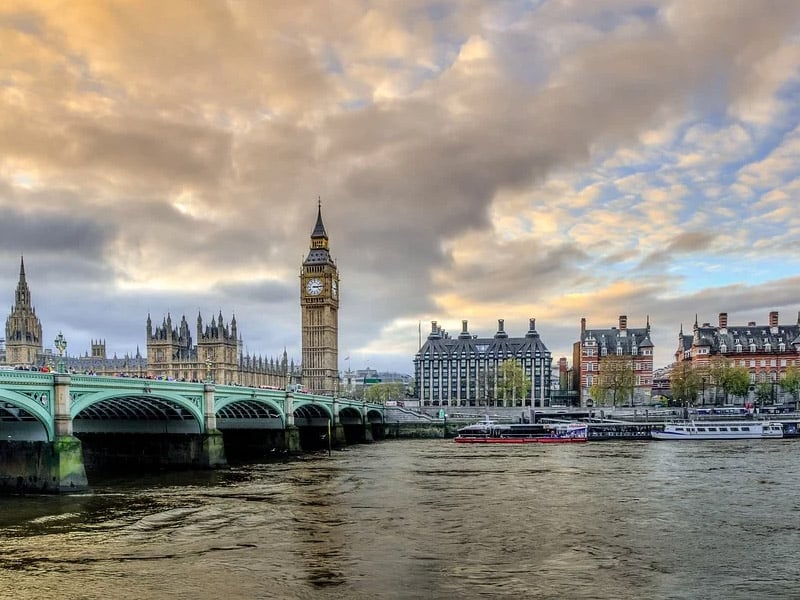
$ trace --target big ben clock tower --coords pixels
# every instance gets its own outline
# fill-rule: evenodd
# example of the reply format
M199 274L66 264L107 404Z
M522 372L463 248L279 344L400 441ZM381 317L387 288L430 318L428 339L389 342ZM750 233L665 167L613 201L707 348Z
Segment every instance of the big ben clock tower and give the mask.
M321 201L318 205L317 220L310 239L310 250L303 264L300 277L301 285L302 341L302 375L303 385L314 393L325 394L335 394L338 389L338 329L339 283L338 269L329 252L327 234L321 218Z

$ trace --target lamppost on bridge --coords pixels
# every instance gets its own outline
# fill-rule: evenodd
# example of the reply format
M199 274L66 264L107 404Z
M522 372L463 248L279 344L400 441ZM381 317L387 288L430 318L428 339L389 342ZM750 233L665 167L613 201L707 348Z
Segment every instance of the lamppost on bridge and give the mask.
M59 360L57 368L57 372L63 373L64 371L63 354L67 347L67 341L64 337L62 332L60 330L54 341L54 346L58 352Z

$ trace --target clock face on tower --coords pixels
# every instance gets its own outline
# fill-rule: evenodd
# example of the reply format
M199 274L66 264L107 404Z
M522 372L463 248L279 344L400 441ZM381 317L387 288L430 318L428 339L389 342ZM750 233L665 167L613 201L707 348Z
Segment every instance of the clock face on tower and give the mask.
M313 278L307 281L306 290L309 295L316 296L320 294L323 289L323 285L321 280L317 278Z

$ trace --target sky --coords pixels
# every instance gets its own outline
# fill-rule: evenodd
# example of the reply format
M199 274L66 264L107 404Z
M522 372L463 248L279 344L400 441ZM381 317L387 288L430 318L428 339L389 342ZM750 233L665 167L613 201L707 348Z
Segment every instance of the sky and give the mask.
M47 349L61 330L71 355L85 355L93 339L105 339L109 356L146 351L145 319L188 319L235 316L247 353L272 358L284 352L300 362L300 269L316 218L318 198L340 275L339 366L413 373L413 356L434 320L454 334L466 318L472 335L492 336L501 317L510 336L524 336L531 317L554 358L570 355L584 317L589 329L614 327L622 314L634 328L650 319L656 369L671 362L680 330L729 314L729 324L767 323L769 311L779 311L781 324L797 324L800 295L800 1L452 1L444 0L296 2L259 0L13 1L0 3L0 299L11 311L21 256Z

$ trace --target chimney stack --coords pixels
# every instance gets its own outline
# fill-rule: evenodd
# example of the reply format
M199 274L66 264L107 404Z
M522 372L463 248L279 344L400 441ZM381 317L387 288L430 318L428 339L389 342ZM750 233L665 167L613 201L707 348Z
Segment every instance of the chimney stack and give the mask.
M468 329L467 324L468 326L468 321L466 320L462 320L462 333L467 333Z
M504 319L498 319L498 332L503 332L504 330Z
M728 316L727 312L723 312L719 313L719 329L723 329L727 328L728 324Z
M530 318L529 321L529 327L530 331L535 331L536 327L535 326L535 318Z
M627 316L625 315L620 315L619 318L619 329L622 330L626 330L627 326Z
M585 317L580 319L582 320L580 321L581 325L581 335L582 337L585 332L586 328L586 319ZM800 319L800 312L799 314L799 321Z
M771 328L778 327L779 314L778 311L773 311L769 313L769 325Z
M431 333L437 333L437 321L431 321Z

